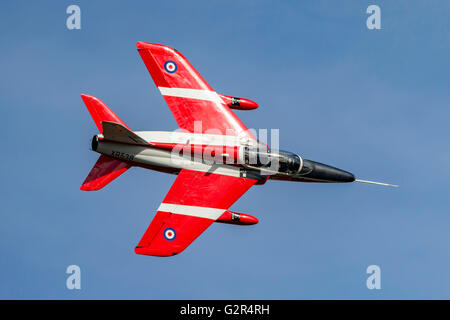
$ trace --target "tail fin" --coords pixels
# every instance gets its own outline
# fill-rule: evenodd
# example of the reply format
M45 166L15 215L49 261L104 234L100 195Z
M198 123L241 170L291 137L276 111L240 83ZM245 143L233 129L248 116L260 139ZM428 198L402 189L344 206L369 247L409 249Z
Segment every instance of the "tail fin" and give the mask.
M129 127L111 110L99 99L95 97L88 95L82 94L81 97L83 100L97 127L102 134L103 132L103 127L101 121L108 121L118 123L129 129Z
M126 163L119 160L114 159L104 155L101 155L87 177L80 188L81 190L88 191L92 191L101 189L123 173L130 168L130 165Z
M108 184L123 173L130 168L129 164L121 161L113 159L105 155L101 155L80 188L81 190L88 191L99 190ZM99 131L103 134L104 129L102 125L102 121L109 121L117 123L128 129L129 129L124 122L99 99L89 95L82 94L81 96Z
M149 143L128 128L121 124L113 122L107 121L102 121L103 135L106 140L110 140L112 141L130 144L143 145L147 146L151 144Z

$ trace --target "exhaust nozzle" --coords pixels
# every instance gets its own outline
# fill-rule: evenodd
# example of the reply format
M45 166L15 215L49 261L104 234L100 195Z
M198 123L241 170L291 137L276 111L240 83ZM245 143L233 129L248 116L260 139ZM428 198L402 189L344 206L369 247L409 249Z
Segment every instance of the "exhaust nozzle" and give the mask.
M91 147L93 151L96 151L98 146L98 136L96 135L94 136L93 136L91 144Z

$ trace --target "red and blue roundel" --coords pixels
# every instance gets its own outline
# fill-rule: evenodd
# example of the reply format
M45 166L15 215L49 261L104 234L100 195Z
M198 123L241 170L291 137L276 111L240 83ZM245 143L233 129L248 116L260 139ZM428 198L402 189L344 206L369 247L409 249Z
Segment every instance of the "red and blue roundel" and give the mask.
M164 65L165 70L170 73L173 73L177 71L177 67L176 63L170 60L168 61L166 61Z
M170 228L166 228L163 233L165 239L169 241L171 241L175 239L176 237L176 233L174 229Z

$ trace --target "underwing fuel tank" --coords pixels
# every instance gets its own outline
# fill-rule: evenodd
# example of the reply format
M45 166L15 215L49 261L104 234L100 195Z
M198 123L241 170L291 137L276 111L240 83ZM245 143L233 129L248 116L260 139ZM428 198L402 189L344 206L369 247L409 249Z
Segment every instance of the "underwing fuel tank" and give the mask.
M233 211L226 210L215 222L231 224L238 225L251 225L256 224L260 221L255 217L247 214L233 212Z
M219 94L223 101L227 104L229 108L239 110L253 110L258 108L258 104L255 102L249 99L241 98L237 97L233 97L225 95Z

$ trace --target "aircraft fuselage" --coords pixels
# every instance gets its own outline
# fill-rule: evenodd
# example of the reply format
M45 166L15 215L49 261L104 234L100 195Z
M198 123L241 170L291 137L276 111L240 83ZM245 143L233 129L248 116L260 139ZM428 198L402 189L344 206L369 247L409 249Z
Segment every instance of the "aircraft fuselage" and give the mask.
M293 153L282 151L269 150L267 146L255 140L242 141L239 137L231 136L186 133L182 132L151 131L136 131L135 133L144 140L148 141L150 145L141 145L122 143L103 139L102 135L93 136L92 149L101 154L138 166L153 170L176 174L182 169L186 169L238 177L252 178L263 183L268 179L307 182L353 182L355 178L352 173L317 162L305 159Z

